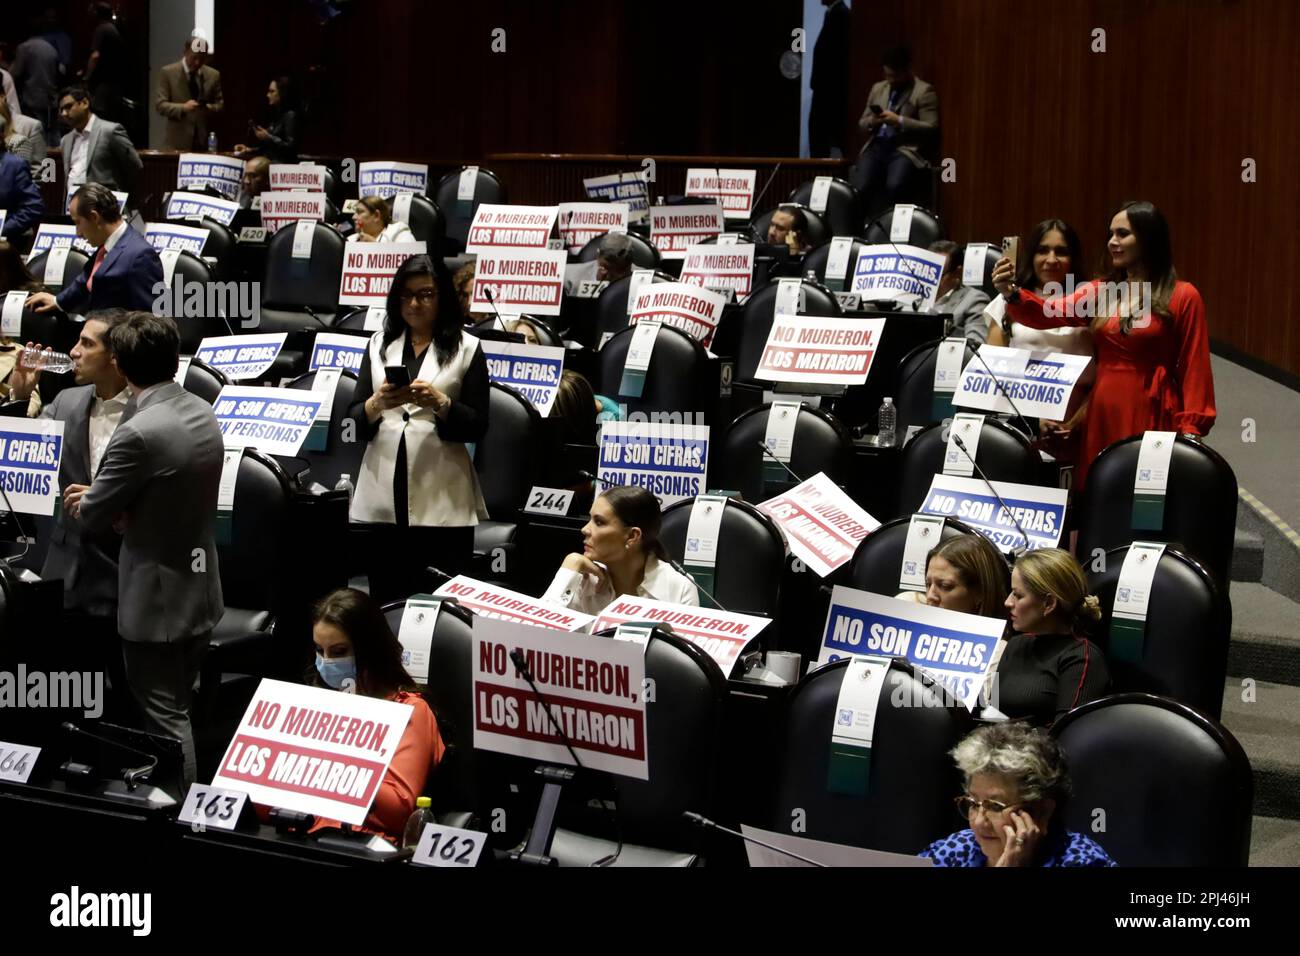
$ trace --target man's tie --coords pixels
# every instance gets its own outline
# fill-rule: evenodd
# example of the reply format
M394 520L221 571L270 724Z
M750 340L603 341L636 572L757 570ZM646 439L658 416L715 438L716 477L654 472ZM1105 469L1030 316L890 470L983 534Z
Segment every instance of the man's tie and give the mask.
M93 281L95 274L100 267L106 254L106 245L102 245L97 251L86 286L88 291L93 291Z
M196 101L200 99L200 87L198 77L196 73L190 73L188 76L188 82L190 98Z

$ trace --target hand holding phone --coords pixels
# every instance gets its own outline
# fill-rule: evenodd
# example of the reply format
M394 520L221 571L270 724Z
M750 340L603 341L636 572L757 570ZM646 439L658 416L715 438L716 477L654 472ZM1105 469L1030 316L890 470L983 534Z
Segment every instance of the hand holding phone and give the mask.
M398 389L403 389L409 387L411 383L410 375L408 369L403 365L394 365L392 366L385 366L385 381L390 385Z

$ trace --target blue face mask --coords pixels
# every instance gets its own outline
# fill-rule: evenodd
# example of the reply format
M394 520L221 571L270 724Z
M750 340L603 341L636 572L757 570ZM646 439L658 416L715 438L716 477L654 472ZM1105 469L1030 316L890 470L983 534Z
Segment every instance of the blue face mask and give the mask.
M350 655L346 657L327 659L318 653L315 662L316 668L321 678L325 684L334 689L355 692L356 682L356 670L355 657Z

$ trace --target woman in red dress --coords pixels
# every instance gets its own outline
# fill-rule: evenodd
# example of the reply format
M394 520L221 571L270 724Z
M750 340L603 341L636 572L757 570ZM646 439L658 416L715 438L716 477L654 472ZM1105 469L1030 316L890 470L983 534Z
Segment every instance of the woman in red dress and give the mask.
M1041 330L1063 326L1092 326L1096 351L1097 371L1075 476L1075 486L1082 488L1093 460L1109 443L1153 429L1205 436L1216 418L1204 304L1195 286L1179 279L1173 266L1168 224L1159 210L1149 202L1126 202L1111 220L1106 258L1097 279L1082 285L1070 295L1052 300L1014 286L1015 264L1005 257L994 266L993 285L1008 299L1007 312L1013 321Z

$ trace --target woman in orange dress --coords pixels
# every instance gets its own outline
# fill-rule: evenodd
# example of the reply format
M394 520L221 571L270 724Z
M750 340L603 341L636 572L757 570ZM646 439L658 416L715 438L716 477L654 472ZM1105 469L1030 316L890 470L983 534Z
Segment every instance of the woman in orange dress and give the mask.
M1128 202L1111 219L1106 259L1098 272L1101 277L1083 285L1069 295L1053 300L1014 286L1015 264L1003 257L993 271L993 285L1008 300L1007 313L1014 322L1041 329L1069 326L1091 326L1095 340L1097 372L1083 434L1075 484L1082 489L1092 462L1111 443L1150 430L1171 431L1198 436L1207 435L1216 417L1204 304L1195 286L1176 277L1167 221L1150 202Z

